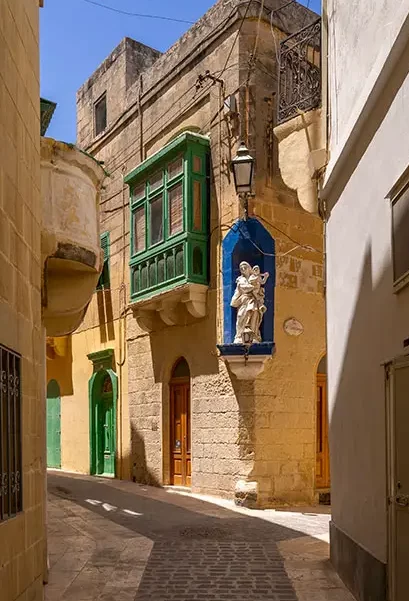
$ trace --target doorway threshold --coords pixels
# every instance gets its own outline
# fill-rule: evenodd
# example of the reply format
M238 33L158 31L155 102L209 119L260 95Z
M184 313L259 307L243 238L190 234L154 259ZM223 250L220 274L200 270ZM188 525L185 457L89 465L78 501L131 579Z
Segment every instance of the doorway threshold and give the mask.
M173 492L178 493L178 492L185 493L191 493L192 491L191 487L179 485L166 485L162 486L162 488L169 492Z

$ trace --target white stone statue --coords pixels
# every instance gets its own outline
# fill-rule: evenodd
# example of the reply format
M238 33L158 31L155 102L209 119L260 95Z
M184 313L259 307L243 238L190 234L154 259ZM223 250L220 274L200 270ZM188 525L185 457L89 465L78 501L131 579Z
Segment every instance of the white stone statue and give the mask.
M265 293L263 288L269 275L268 272L261 274L260 269L257 265L252 268L248 262L244 261L239 264L240 274L236 281L236 289L231 301L231 306L237 308L236 331L234 342L238 344L257 342L261 342L260 328L263 316L267 309L264 303L264 299Z

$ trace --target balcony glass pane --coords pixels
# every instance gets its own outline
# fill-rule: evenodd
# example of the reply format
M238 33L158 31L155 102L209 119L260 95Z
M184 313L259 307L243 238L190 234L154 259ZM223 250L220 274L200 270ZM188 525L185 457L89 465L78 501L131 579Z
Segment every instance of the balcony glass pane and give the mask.
M200 181L194 179L193 186L193 229L197 231L201 231L202 229L202 186Z
M146 230L145 221L145 210L144 205L135 210L134 215L133 221L134 229L133 235L134 249L133 247L134 253L142 251L145 249L145 228Z
M163 200L162 195L151 201L150 206L150 241L152 245L160 242L163 238Z
M139 200L145 197L146 182L144 182L134 187L132 191L132 199L134 202Z
M153 174L149 179L149 188L151 193L153 192L162 186L163 180L163 174L162 170L160 170Z
M180 156L168 165L168 179L171 179L175 177L183 172L183 158L184 157Z
M169 189L168 194L169 225L169 235L173 235L182 231L183 229L183 187L181 183Z

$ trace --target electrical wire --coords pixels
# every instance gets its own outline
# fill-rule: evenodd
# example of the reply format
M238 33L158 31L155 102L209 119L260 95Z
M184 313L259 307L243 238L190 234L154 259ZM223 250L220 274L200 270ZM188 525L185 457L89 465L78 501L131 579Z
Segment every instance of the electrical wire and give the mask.
M129 16L140 18L146 18L162 20L175 22L192 25L195 22L182 19L174 18L160 15L156 15L137 13L130 12L119 9L97 2L93 0L82 0L82 1L92 5L124 15Z

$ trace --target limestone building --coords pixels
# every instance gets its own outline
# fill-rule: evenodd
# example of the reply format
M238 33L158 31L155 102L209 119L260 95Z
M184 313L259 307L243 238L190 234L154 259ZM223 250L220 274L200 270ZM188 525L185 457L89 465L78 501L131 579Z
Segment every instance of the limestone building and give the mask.
M278 0L250 3L219 1L164 55L126 37L77 92L77 144L100 160L110 175L101 202L101 241L105 254L105 267L84 321L70 338L49 344L47 370L49 399L61 404L58 426L49 427L62 433L49 451L49 465L62 469L128 479L152 484L191 486L193 491L228 497L260 506L316 502L320 491L329 487L325 401L325 354L322 221L317 214L317 187L304 168L300 174L296 153L282 166L278 161L278 141L273 130L276 124L280 42L310 25L318 26L318 40L307 47L319 72L320 40L318 16L295 2L282 9ZM230 306L242 260L270 274L265 285L265 311L261 327L262 341L251 345L235 344L237 310ZM243 140L256 163L252 197L239 201L230 164ZM313 101L319 104L319 88Z
M42 601L43 583L47 580L46 509L46 452L45 345L46 335L57 336L70 334L79 324L97 282L102 265L99 236L98 199L104 172L94 159L72 147L40 136L44 133L55 105L42 99L40 111L39 78L38 0L19 2L0 0L0 53L2 67L0 71L0 135L2 152L0 158L0 594L2 601Z

